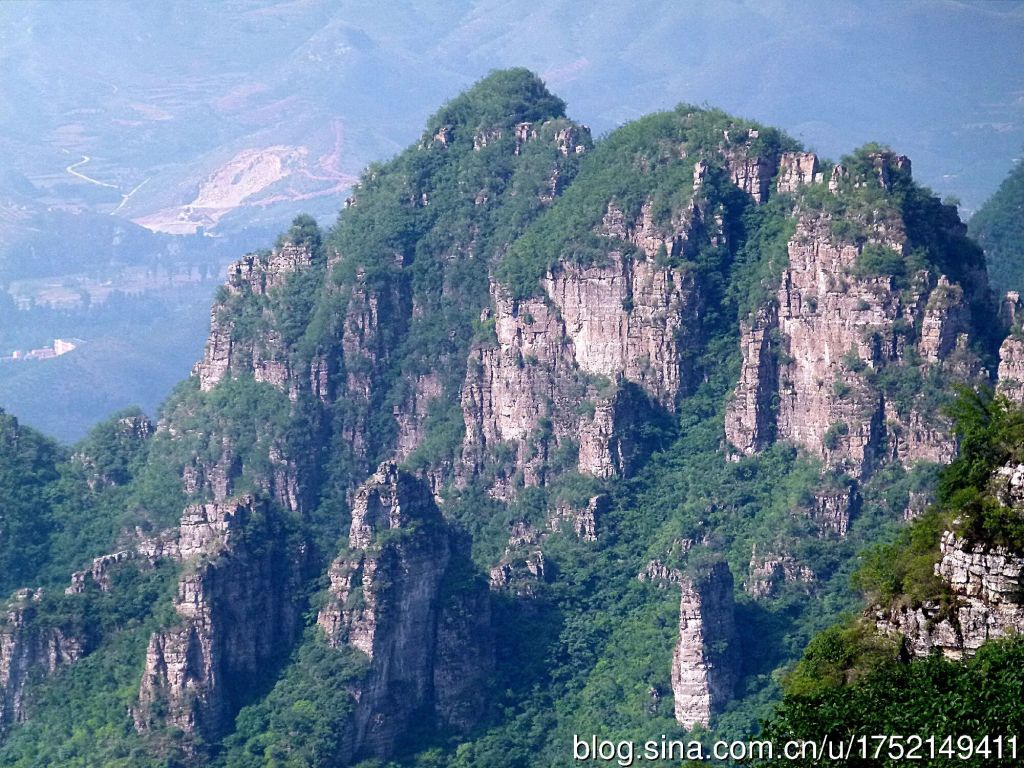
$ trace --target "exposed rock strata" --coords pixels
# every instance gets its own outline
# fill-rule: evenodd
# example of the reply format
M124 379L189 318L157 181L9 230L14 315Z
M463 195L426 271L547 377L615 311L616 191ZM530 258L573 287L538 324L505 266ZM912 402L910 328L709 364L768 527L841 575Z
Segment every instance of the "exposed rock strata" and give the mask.
M970 540L946 530L940 540L941 557L935 568L935 574L948 588L950 595L944 605L931 600L917 606L900 603L876 612L876 623L883 632L902 636L904 653L912 657L924 657L936 649L949 658L960 658L974 653L987 640L1024 632L1024 555L1002 546ZM1016 510L1024 509L1024 464L1011 464L997 469L990 482L990 490L1002 506Z
M585 507L579 508L566 501L560 501L556 503L555 512L549 521L549 528L554 532L560 531L568 525L581 541L592 542L597 541L598 529L603 517L609 509L611 500L607 494L600 494L590 498Z
M914 658L923 658L936 649L948 658L956 659L971 655L986 641L1024 631L1024 557L1000 547L969 543L947 530L941 540L942 558L936 566L936 574L950 587L953 603L947 608L931 600L917 607L900 605L878 614L876 621L881 631L902 636L904 652Z
M794 152L782 153L780 158L776 186L778 193L795 193L801 186L823 182L823 176L819 171L818 158L814 153Z
M490 572L490 584L492 588L508 590L518 597L533 597L536 593L536 585L545 579L546 560L541 545L545 534L524 521L517 521L512 524L509 539L503 556Z
M997 391L1016 403L1024 405L1024 339L1011 335L1005 339L1000 348L999 355L998 380Z
M775 297L741 328L742 367L740 380L726 413L726 439L740 454L756 453L775 439L789 440L822 458L826 466L856 478L868 477L880 461L895 460L908 465L918 460L943 461L951 458L956 446L946 427L934 414L889 401L867 374L895 365L915 365L915 355L926 365L946 365L953 357L969 357L966 348L970 326L964 287L951 282L944 274L932 279L923 271L910 278L909 289L898 289L892 277L861 274L856 267L863 247L835 240L828 216L804 214L788 244L788 262ZM874 224L873 241L900 254L908 245L899 219ZM881 153L874 160L879 185L888 186L893 169L909 169L907 158ZM786 159L783 166L791 173L796 159ZM957 369L963 377L974 371Z
M733 603L733 578L725 563L719 563L700 579L681 581L679 637L672 659L671 678L676 720L687 729L698 725L709 726L711 717L733 698L739 670Z
M632 259L612 245L604 263L585 267L570 263L560 264L543 279L544 296L517 301L506 296L498 285L492 288L493 313L486 311L482 320L495 326L495 342L474 345L461 397L466 427L462 461L464 477L480 476L488 465L498 465L498 476L491 482L496 496L509 499L517 485L545 485L553 460L573 458L576 469L603 478L629 473L637 446L631 442L631 429L652 407L670 411L687 385L689 346L699 303L692 274L688 270L658 265L657 252L683 249L691 233L692 219L682 219L669 231L654 227L648 206L631 225L615 207L610 205L600 232L611 242L631 242L646 255ZM503 472L495 456L509 454L509 471Z
M288 392L293 399L298 395L292 388L293 377L290 362L279 333L271 328L258 340L240 338L236 328L237 319L227 310L228 305L239 297L250 296L258 300L264 299L273 291L284 285L289 275L310 267L313 262L313 254L309 247L287 243L268 254L249 254L230 266L223 300L215 303L211 312L211 328L202 359L193 367L193 375L199 378L201 391L211 391L225 376L248 372L258 381L266 381L278 388Z
M810 590L816 579L814 572L808 567L800 563L788 552L759 554L756 544L752 549L747 578L744 587L745 591L754 598L763 599L775 596L781 587L787 583L801 585L803 589Z
M697 725L708 726L711 720L733 697L740 669L734 611L733 578L725 562L718 562L699 578L689 578L655 560L641 573L639 578L663 586L679 584L681 592L678 640L673 653L671 668L671 684L673 693L675 718L684 728L691 729Z

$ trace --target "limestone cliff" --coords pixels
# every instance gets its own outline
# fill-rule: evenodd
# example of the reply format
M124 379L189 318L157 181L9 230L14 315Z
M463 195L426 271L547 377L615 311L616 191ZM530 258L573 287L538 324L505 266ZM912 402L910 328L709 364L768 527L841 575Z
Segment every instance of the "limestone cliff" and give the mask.
M789 265L784 271L775 301L742 329L743 373L725 420L728 442L744 453L757 452L773 439L790 440L820 456L829 465L859 477L870 474L888 434L910 433L913 444L901 456L897 442L892 447L901 461L949 459L953 449L952 439L941 430L920 428L921 419L930 416L911 409L903 412L891 404L887 414L885 394L862 374L905 362L912 346L922 359L939 364L955 351L958 337L969 332L954 289L944 275L933 283L924 275L915 276L908 298L895 287L891 277L858 276L854 267L859 255L857 246L833 242L827 219L802 217L789 244ZM901 251L905 244L891 240L887 247Z
M461 397L466 428L462 456L464 477L479 476L498 457L508 454L510 471L500 472L494 483L498 497L509 498L516 486L544 485L550 472L571 467L603 479L629 473L637 450L632 432L653 410L671 411L688 383L688 361L699 300L691 270L658 264L657 253L683 249L700 214L695 208L668 230L656 228L646 205L637 221L629 223L614 205L609 206L599 233L610 242L606 262L585 267L569 262L560 263L544 277L542 297L512 300L500 285L492 285L493 312L486 310L482 320L494 327L495 339L474 345ZM615 243L632 243L638 254L629 258Z
M294 639L300 625L303 552L288 536L287 525L272 506L247 495L227 501L189 506L183 514L176 541L164 551L184 564L175 602L176 623L150 637L134 720L142 732L167 725L177 727L188 737L215 738L222 733L241 704L240 693L275 664Z
M816 580L814 572L808 567L799 562L783 548L776 552L759 553L756 545L753 545L748 570L748 574L744 584L744 590L753 597L759 599L773 597L783 585L788 583L801 585L808 593L812 590Z
M293 400L297 396L290 359L279 331L273 328L268 297L285 284L289 276L312 267L314 254L310 246L285 243L273 251L247 255L230 266L226 283L211 312L211 328L202 359L194 366L193 375L198 378L202 391L209 391L226 376L250 372L257 381L266 381L287 392ZM243 327L243 322L251 324L268 324L259 338L252 334L253 329Z
M1024 404L1024 341L1011 336L1004 341L1000 349L1000 362L998 372L998 391L1015 402Z
M405 733L424 716L433 719L439 727L463 730L473 725L485 710L484 681L494 665L486 585L474 578L433 500L429 487L388 461L355 493L348 547L331 565L327 600L317 619L329 645L354 647L369 657L369 669L356 685L356 706L350 733L346 737L347 759L360 756L386 757L393 753Z
M936 566L936 574L947 584L952 596L952 604L947 606L935 601L927 601L919 606L899 605L877 615L876 620L881 631L902 636L904 652L911 657L922 658L937 649L947 657L957 659L974 653L986 641L1024 631L1024 557L1005 548L969 542L947 530L941 541L942 558Z
M920 388L912 400L885 383L898 374L968 380L982 372L971 346L976 339L970 307L986 300L983 275L967 271L962 286L934 269L921 269L900 277L872 267L870 260L883 253L895 265L909 258L914 246L901 213L884 202L862 225L865 234L855 241L845 239L833 213L797 206L795 231L788 243L788 260L773 296L741 328L742 373L726 412L725 433L728 443L741 454L755 454L777 439L790 441L821 458L827 469L863 481L887 460L909 466L917 461L946 462L955 454L955 444L946 424ZM858 185L874 183L888 190L896 173L908 174L909 160L886 153L874 154L874 180L850 181L844 168L832 194L841 198L857 194ZM794 171L794 159L779 184L796 190L818 176ZM831 527L841 533L849 519ZM960 232L953 223L947 223L954 238ZM800 165L815 166L805 156Z

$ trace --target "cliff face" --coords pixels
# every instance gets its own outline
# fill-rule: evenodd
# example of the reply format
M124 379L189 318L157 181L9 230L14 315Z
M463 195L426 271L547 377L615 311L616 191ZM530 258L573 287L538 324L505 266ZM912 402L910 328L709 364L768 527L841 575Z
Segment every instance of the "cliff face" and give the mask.
M346 739L348 755L386 757L393 753L405 733L426 715L443 728L467 729L485 710L483 682L493 666L488 594L481 581L454 588L452 582L463 563L428 486L389 462L382 465L355 495L348 549L331 564L329 598L317 617L329 645L354 647L369 656L370 667L358 685L351 733Z
M658 265L658 254L680 249L694 236L701 215L695 207L670 230L655 228L648 205L632 223L611 203L598 232L610 245L605 263L585 267L569 262L560 263L543 278L543 296L517 301L508 297L502 286L492 285L493 312L486 311L483 320L494 325L495 340L474 345L461 398L466 429L463 447L463 477L477 477L498 454L511 453L514 479L507 474L496 479L495 494L508 499L516 485L544 486L557 454L559 469L574 468L603 479L629 473L636 449L632 432L654 408L670 412L687 383L687 358L699 305L693 274L689 269ZM637 255L628 258L615 243L632 243Z
M42 596L41 590L24 589L18 592L8 604L6 616L0 631L0 733L4 731L25 718L25 698L27 686L35 677L51 675L60 669L79 660L88 649L85 640L57 627L39 625L33 621L38 603Z
M564 689L582 690L622 661L613 654L555 668L551 660L601 635L612 648L630 627L635 604L621 598L653 542L685 533L747 565L744 588L764 612L803 610L800 593L828 595L846 545L790 541L793 505L806 513L824 538L846 536L855 511L889 489L862 488L885 464L948 460L955 447L925 390L972 375L976 288L952 263L926 259L888 195L910 179L907 159L881 151L866 158L867 169L828 167L787 140L710 111L682 108L647 121L594 150L588 132L550 104L532 105L512 119L488 96L469 108L461 97L440 112L419 144L364 176L329 236L304 223L273 251L247 256L234 265L212 313L210 337L191 384L176 392L156 430L148 460L175 468L124 494L150 524L168 525L162 498L179 472L186 501L177 527L125 544L73 574L69 595L115 590L114 566L166 564L178 580L172 620L150 635L133 716L137 729L158 737L179 730L199 763L204 741L219 749L237 711L273 683L264 738L276 738L273 707L292 707L292 669L317 675L324 657L345 667L346 683L316 695L346 697L327 762L401 758L409 740L470 732L488 711L490 676L512 680L523 665ZM679 724L707 726L740 686L733 575L723 563L690 576L656 561L640 577L681 591L671 664L648 674L655 695L669 683ZM940 571L963 596L955 619L928 606L891 620L917 636L914 653L937 645L952 654L1018 624L1016 556L946 538ZM25 680L35 671L50 672L84 654L84 643L54 630L33 629L29 594L0 631L0 725L20 718ZM739 331L743 367L724 419L728 449L714 435L741 303L778 279ZM777 440L791 441L822 461L827 475L810 492L792 451L731 466L727 455L755 455ZM318 574L330 582L313 629L300 641L304 601ZM1024 376L1024 350L1005 344L999 387L1008 394ZM762 242L794 225L781 271ZM275 679L296 643L321 644L312 655ZM94 491L120 483L81 455ZM653 658L670 651L655 635L631 638ZM149 439L147 422L124 424L126 440ZM347 547L324 554L350 513ZM509 637L538 619L549 623L535 638ZM537 702L505 699L501 707L533 715ZM873 208L856 204L868 187L882 196ZM694 541L676 538L681 564ZM474 564L468 548L493 555ZM496 660L496 640L513 653Z
M935 566L935 572L949 591L949 598L941 603L929 600L918 606L896 605L875 615L877 624L882 631L903 636L904 653L912 657L924 657L936 649L949 658L960 658L974 653L986 641L1024 631L1024 555L1001 546L971 540L947 530L942 536L940 544L941 558ZM1001 505L1016 510L1024 509L1024 465L1010 465L999 468L990 484L993 494Z
M765 307L742 331L743 366L741 379L727 413L726 436L731 444L748 455L761 449L774 438L789 440L820 456L828 465L858 477L869 475L888 435L898 438L890 445L898 460L949 460L953 450L952 439L940 429L920 426L925 415L913 410L900 412L862 373L905 363L912 348L923 360L938 364L949 357L968 328L948 279L943 275L932 285L924 275L916 277L908 297L896 287L891 277L857 277L855 271L858 248L833 242L828 220L802 218L789 245L789 266L783 273L776 306ZM905 244L894 239L886 246L901 252Z
M909 466L918 461L947 462L954 456L955 442L934 407L919 397L911 401L885 383L897 374L968 379L980 370L969 349L974 338L968 303L980 299L979 277L971 273L966 286L954 283L946 275L920 269L899 280L889 273L874 274L868 259L882 252L895 264L910 257L912 245L898 210L876 215L858 245L836 235L843 230L834 214L810 210L799 214L795 232L787 244L788 260L775 295L741 327L742 374L725 414L726 441L741 454L754 455L776 440L790 441L821 458L827 469L864 481L886 460ZM875 156L875 175L858 184L877 184L887 190L893 174L909 166L906 159L882 153ZM818 176L794 173L792 166L778 181L780 188L791 188ZM850 195L843 168L831 194ZM831 526L843 533L849 522L849 508L842 523ZM815 163L804 157L802 165Z
M240 693L280 659L280 655L293 641L299 626L303 551L288 539L286 526L272 507L247 495L230 501L190 506L183 514L177 538L162 548L163 555L182 561L183 569L175 602L176 621L171 627L153 634L148 646L137 708L133 714L137 728L144 731L167 725L175 726L188 736L214 738L221 734L241 703Z
M197 363L193 370L202 391L210 391L226 376L249 372L258 381L266 381L296 397L290 361L280 333L273 328L273 312L267 299L272 292L283 287L289 276L310 268L313 262L313 252L309 246L287 243L267 254L249 254L231 265L223 292L211 310L211 329L202 360ZM267 332L257 339L240 326L243 321L252 324L267 324ZM244 305L244 313L238 310Z
M1024 631L1024 557L1003 548L970 543L947 530L941 541L942 558L936 566L936 573L948 586L952 594L953 606L946 608L935 602L927 602L918 607L900 606L878 616L877 623L882 631L902 635L904 642L904 650L910 657L921 658L938 649L948 658L958 659L974 653L986 641Z

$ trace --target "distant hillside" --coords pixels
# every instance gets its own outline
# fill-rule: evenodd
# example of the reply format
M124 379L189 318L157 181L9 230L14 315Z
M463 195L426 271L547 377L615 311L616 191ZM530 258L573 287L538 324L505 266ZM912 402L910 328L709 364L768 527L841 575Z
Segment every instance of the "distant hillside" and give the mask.
M969 221L969 232L985 250L990 278L994 288L1001 294L1009 290L1024 291L1024 164L1018 164L1008 175L996 192Z

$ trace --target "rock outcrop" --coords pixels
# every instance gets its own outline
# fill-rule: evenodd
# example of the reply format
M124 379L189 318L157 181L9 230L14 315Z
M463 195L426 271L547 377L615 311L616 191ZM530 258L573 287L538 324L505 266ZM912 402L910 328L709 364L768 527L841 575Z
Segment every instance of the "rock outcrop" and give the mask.
M997 389L998 393L1005 396L1016 403L1024 405L1024 340L1015 335L1011 335L1004 340L1000 348L999 355L998 380Z
M752 549L747 578L744 584L744 590L751 596L757 599L774 597L784 584L798 584L806 591L810 591L816 581L815 573L807 566L800 563L788 552L768 553L760 554L755 544Z
M1005 548L969 542L947 530L941 539L942 558L936 566L936 573L949 587L953 598L948 606L930 600L916 607L901 605L879 614L875 619L881 631L902 636L904 652L911 657L924 658L936 649L948 658L958 659L974 653L988 640L1024 632L1024 557Z
M823 183L823 174L819 172L819 165L817 156L813 153L797 152L789 152L781 154L776 183L777 191L781 193L795 193L802 185Z
M426 484L388 461L355 493L348 547L330 566L329 598L317 617L329 645L356 648L369 658L369 668L357 685L355 713L345 749L349 759L363 756L384 758L392 754L401 736L427 713L441 727L466 729L485 711L484 680L493 666L488 592L483 581L460 574L472 573L465 556L456 546Z
M25 695L28 684L37 677L51 675L60 669L79 660L87 651L85 640L56 626L42 625L34 621L39 603L42 598L42 590L24 589L15 594L7 606L6 615L0 627L0 734L25 718Z
M945 425L934 422L935 415L888 399L867 374L893 366L926 365L943 365L957 353L965 353L971 328L966 308L965 287L951 282L945 274L934 277L923 271L908 278L909 286L899 288L891 275L876 275L858 267L864 247L835 238L830 216L808 213L801 216L788 246L789 263L782 273L777 295L741 328L742 373L726 415L726 440L742 454L753 454L775 439L789 440L820 456L828 466L857 478L867 477L885 456L909 464L917 460L944 461L952 455L956 447ZM901 218L875 222L869 245L900 255L909 247ZM888 186L891 169L910 167L906 158L881 153L875 163L880 185Z
M300 588L303 566L303 549L290 540L285 523L272 506L247 495L230 501L189 506L183 513L176 543L167 552L184 562L174 606L178 623L150 636L138 702L133 714L137 728L143 732L171 724L189 737L214 738L223 733L241 702L238 693L263 676L268 668L279 662L296 636L301 621Z
M740 663L734 613L733 576L724 561L716 563L696 578L684 576L679 570L668 567L658 561L652 561L638 577L643 581L649 581L659 586L678 585L681 591L678 640L673 652L671 668L671 685L673 693L675 718L684 728L691 729L697 725L708 726L712 717L732 699L739 677Z
M585 507L580 508L575 506L567 501L560 501L556 502L554 515L549 519L549 527L552 531L557 532L567 528L571 529L580 540L587 542L596 542L598 537L598 529L604 516L610 508L611 500L607 494L600 494L590 498Z
M1024 632L1024 554L988 542L972 541L951 531L944 531L940 541L940 560L935 566L935 574L950 592L946 600L928 600L919 605L909 605L904 602L876 612L876 624L884 633L902 636L904 653L911 657L924 657L936 649L949 658L958 659L974 653L988 640ZM1024 464L1010 464L995 471L989 489L1001 505L1018 511L1024 509Z
M697 725L709 726L711 717L733 698L739 673L733 601L733 579L726 563L718 563L703 577L693 580L684 579L681 583L679 638L672 658L671 679L676 720L688 730Z
M504 589L519 597L533 597L537 592L537 585L545 579L546 560L541 545L545 534L524 521L515 521L511 526L510 534L504 554L497 564L490 570L490 584L493 589Z
M728 173L733 184L753 197L754 201L759 204L766 202L768 198L772 179L774 178L778 169L779 159L777 155L765 155L751 154L749 147L744 144L726 147L722 152ZM755 129L749 129L746 140L753 140L759 138L759 132ZM726 135L726 142L730 138Z
M802 211L788 245L788 264L782 271L777 292L741 326L742 368L725 416L725 440L739 456L756 454L776 440L790 441L820 458L829 474L854 478L852 490L840 497L830 491L820 498L814 510L824 533L844 535L860 495L857 488L884 463L949 462L957 449L948 424L922 386L910 397L883 383L899 375L924 377L940 371L943 378L966 381L984 373L971 346L974 331L969 306L980 299L982 280L971 272L966 286L952 282L948 276L923 270L898 278L864 266L867 249L901 260L911 247L900 212L894 209L872 218L867 241L856 244L837 235L831 214ZM873 165L878 184L889 189L894 172L908 173L909 161L899 156L878 152ZM779 183L788 190L807 174L796 169L814 165L810 158L785 157ZM837 179L833 194L850 194L845 168ZM1010 387L1013 348L1005 346L1006 387Z
M290 361L279 332L270 323L258 337L240 330L241 312L232 311L242 302L250 303L244 318L249 324L270 314L267 298L271 292L283 286L290 275L309 268L313 263L313 253L309 246L286 243L271 252L249 254L231 265L223 292L211 310L211 328L202 359L193 367L193 375L197 377L202 391L210 391L227 375L237 375L243 372L251 373L257 381L266 381L296 397Z

